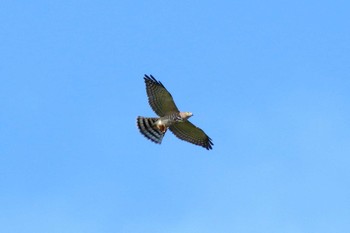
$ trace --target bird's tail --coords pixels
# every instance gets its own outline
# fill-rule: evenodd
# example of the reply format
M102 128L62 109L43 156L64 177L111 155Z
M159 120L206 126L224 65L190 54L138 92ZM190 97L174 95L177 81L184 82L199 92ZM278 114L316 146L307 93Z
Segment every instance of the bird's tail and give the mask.
M161 144L163 138L165 133L165 131L163 132L159 129L158 129L154 123L160 118L148 118L139 116L138 118L137 116L137 125L139 130L145 137L154 142L158 144Z

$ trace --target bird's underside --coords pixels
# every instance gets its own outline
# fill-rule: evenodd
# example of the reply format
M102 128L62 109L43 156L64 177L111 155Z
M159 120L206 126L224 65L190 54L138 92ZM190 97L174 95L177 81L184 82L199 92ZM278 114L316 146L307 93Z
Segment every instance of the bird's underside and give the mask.
M137 117L137 125L139 130L145 137L154 142L160 144L167 130L170 129L174 135L180 139L203 147L208 150L212 149L213 144L211 138L205 134L205 132L191 123L188 119L193 115L191 112L180 112L176 106L174 101L171 95L163 85L162 83L158 81L151 75L145 75L144 79L145 81L149 104L154 111L159 117Z

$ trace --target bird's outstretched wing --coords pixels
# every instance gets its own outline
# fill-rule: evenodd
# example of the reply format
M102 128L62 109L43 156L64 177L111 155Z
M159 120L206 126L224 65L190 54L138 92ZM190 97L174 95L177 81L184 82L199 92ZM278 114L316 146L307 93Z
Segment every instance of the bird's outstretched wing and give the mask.
M151 107L157 115L161 117L172 114L173 113L179 112L179 111L173 100L172 96L163 85L160 81L157 81L151 74L150 76L146 75L145 76L144 78L146 86L146 91L148 96L148 100Z
M197 127L187 120L182 122L178 122L170 126L169 128L173 133L174 135L180 139L203 147L207 149L208 150L212 149L212 145L214 145L211 138L207 135L206 135L204 131Z

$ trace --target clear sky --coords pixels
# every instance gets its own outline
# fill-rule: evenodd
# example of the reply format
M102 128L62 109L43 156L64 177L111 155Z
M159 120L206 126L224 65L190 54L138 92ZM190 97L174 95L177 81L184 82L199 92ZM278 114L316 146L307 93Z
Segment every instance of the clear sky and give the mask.
M0 232L67 233L120 233L140 232L147 233L237 232L244 233L309 233L350 232L350 2L345 0L319 1L90 1L15 1L3 0L0 4ZM179 140L168 131L161 146L145 139L136 128L136 116L156 116L148 105L143 78L143 74L151 74L163 83L172 94L180 110L193 112L192 122L201 128L213 139L214 148L210 151Z

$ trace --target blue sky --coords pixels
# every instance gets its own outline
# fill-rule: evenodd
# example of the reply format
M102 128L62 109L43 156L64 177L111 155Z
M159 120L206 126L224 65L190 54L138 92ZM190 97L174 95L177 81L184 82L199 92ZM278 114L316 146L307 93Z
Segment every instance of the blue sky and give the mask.
M349 15L350 5L348 1L251 1L1 1L0 6L0 108L0 232L75 232L93 233L102 232L162 232L177 233L202 232L297 233L350 232L350 126L350 38ZM148 105L143 78L143 74L152 74L163 83L172 94L180 110L193 112L192 122L204 130L212 138L215 145L211 152L180 140L168 132L160 146L145 139L136 128L136 116L156 116Z

